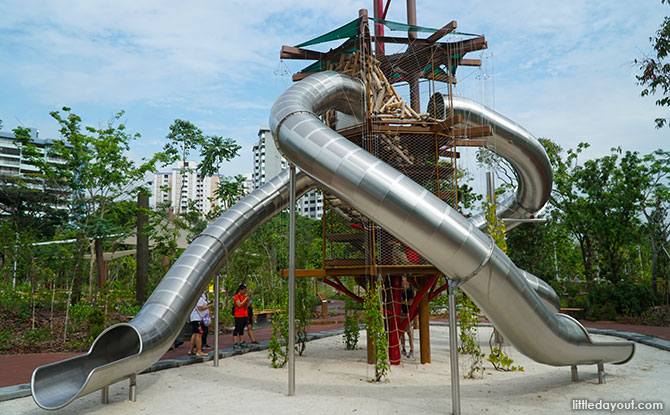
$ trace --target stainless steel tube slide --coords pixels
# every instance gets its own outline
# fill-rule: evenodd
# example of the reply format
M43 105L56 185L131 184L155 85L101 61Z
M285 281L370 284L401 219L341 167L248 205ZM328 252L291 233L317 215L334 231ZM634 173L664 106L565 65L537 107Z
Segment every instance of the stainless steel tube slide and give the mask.
M232 252L250 235L264 223L287 207L289 199L289 174L287 169L255 190L229 209L192 242L167 273L134 319L127 323L118 324L108 328L96 339L87 354L37 368L33 373L31 381L32 396L39 407L50 410L62 408L77 398L145 370L163 355L181 330L201 294ZM298 173L296 183L296 192L298 197L314 188L314 183L305 173Z
M358 80L332 72L323 72L312 75L292 86L279 97L271 109L270 124L278 147L285 156L308 174L323 187L394 234L397 238L414 249L449 277L460 284L465 293L477 304L503 335L523 353L538 362L558 366L597 363L625 363L634 354L634 344L625 342L594 344L583 327L573 319L550 310L527 282L525 276L492 241L472 223L437 197L393 168L325 126L317 117L325 110L332 108L357 115L363 111L365 87ZM519 214L522 209L531 214L541 209L545 202L532 185L546 170L534 168L530 162L528 166L514 166L520 179L519 191L522 196L513 202L509 215ZM510 156L516 150L499 145L499 154ZM538 144L526 149L526 154L532 154ZM537 157L542 159L543 151Z

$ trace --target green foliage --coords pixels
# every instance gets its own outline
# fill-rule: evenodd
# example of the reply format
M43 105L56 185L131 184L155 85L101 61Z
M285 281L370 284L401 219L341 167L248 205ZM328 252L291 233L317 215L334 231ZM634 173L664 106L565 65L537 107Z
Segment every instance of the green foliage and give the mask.
M12 316L15 318L24 319L29 318L31 314L30 298L19 290L12 289L10 285L3 287L3 292L0 296L0 309L3 315Z
M79 329L83 328L87 330L88 335L87 339L89 344L104 330L105 318L104 311L98 306L87 304L83 302L80 302L70 307L70 320L73 326L72 329Z
M359 316L358 312L361 308L359 303L348 297L345 300L345 316L343 340L347 350L355 350L357 346L360 334L359 321Z
M490 201L487 196L488 203L485 217L487 221L487 231L494 241L497 246L505 253L507 253L507 245L505 237L505 232L506 228L504 222L496 216L496 212L497 204ZM496 348L490 341L490 352L487 359L493 365L496 370L503 371L510 371L523 370L523 367L511 365L514 361L503 351L503 342L502 335L495 328L491 338L496 338ZM475 366L474 373L479 369Z
M507 253L507 246L505 238L505 234L506 228L503 220L499 219L496 214L496 209L497 205L489 200L487 195L487 206L486 213L485 217L487 222L487 230L488 234L492 237L495 244L505 253Z
M457 313L460 324L459 339L460 341L459 352L470 356L470 366L464 376L466 378L477 378L483 376L485 369L483 365L483 359L485 355L481 350L478 340L478 319L479 309L465 294L456 297L457 304Z
M650 307L653 305L653 296L649 286L628 281L624 281L616 284L610 283L596 283L589 286L587 295L588 301L588 306L586 309L587 316L596 320L615 320L617 315L634 316L639 316Z
M15 330L11 328L8 327L4 328L0 328L0 351L6 351L11 349L16 346L14 331Z
M288 293L284 292L280 298L280 303L278 308L276 308L277 312L273 315L272 325L273 331L270 339L268 343L268 358L271 362L271 366L275 368L280 368L286 365L288 357L287 348L288 348L286 339L288 338Z
M669 57L670 51L670 17L666 16L660 27L650 39L654 51L652 55L646 56L641 61L635 60L635 64L639 65L640 75L636 75L638 85L642 86L641 96L655 95L658 91L662 96L655 103L660 107L670 107L670 61ZM665 125L670 125L669 121L670 117L655 119L656 127L661 128ZM661 0L661 4L666 3L670 5L670 1L666 0Z
M51 330L47 326L42 328L34 329L29 329L24 332L23 336L25 344L29 347L33 347L41 342L42 342L51 338L52 334Z
M288 288L285 283L281 289L279 300L273 307L279 311L273 315L273 329L271 338L268 344L268 358L271 362L271 366L277 368L282 367L287 363L288 351L289 322L288 313ZM314 303L309 294L309 282L303 279L296 282L295 321L295 349L300 357L304 352L306 347L307 337L307 328L310 322L311 312Z
M519 366L513 366L514 360L504 353L501 348L496 347L492 347L491 352L487 359L494 367L497 371L524 371L523 367Z
M381 382L385 380L390 367L388 349L388 343L387 334L384 325L384 320L382 310L381 291L378 283L373 286L368 285L364 299L363 310L364 318L367 324L367 335L373 342L375 353L375 373L374 382Z

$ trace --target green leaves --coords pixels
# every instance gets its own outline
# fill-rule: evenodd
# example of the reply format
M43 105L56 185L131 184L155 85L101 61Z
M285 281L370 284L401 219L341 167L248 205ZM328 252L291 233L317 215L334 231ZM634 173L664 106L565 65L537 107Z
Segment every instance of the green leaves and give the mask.
M642 86L641 96L655 95L658 91L662 96L656 100L656 105L663 107L670 107L670 61L667 59L670 52L670 17L665 17L664 21L656 32L655 35L649 38L656 56L646 56L641 61L635 60L635 64L639 65L640 74L636 76L638 85ZM655 118L656 128L661 128L665 125L669 125L670 117L664 118ZM670 4L667 0L661 0L662 4L666 3Z
M367 285L363 306L363 313L367 328L367 334L373 341L375 353L375 373L374 382L380 382L384 380L390 368L389 360L387 332L384 326L384 319L382 311L381 290L379 284Z

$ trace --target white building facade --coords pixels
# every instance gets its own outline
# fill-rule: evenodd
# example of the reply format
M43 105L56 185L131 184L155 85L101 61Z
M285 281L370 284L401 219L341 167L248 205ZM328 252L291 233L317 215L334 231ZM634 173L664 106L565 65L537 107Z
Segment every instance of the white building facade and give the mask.
M212 176L201 178L198 174L196 170L198 166L196 161L187 161L186 163L180 162L178 166L173 168L169 171L158 172L154 176L153 190L152 192L154 209L160 203L169 202L173 213L179 212L184 213L189 212L189 200L194 200L196 209L203 214L207 214L218 202L215 197L215 191L217 188L220 180L220 176Z
M260 127L258 134L258 141L253 148L253 158L254 166L252 177L254 188L258 188L268 180L280 173L283 169L288 168L288 163L283 157L276 147L275 142L268 127ZM312 219L320 220L323 214L323 195L319 190L309 192L297 201L296 208L296 213Z
M18 147L14 141L16 138L13 132L0 132L0 176L21 177L34 173L39 173L39 169L31 164L23 157L20 145ZM39 139L39 132L32 129L31 134L35 145L47 161L55 164L64 162L48 155L49 150L52 145L52 141L47 139Z

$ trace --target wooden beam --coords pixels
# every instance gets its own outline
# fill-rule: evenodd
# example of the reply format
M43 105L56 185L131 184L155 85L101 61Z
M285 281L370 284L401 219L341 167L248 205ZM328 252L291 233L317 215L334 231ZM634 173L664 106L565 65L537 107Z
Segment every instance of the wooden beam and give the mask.
M448 75L436 74L427 72L423 72L420 74L420 78L427 79L432 79L436 81L447 83L456 84L457 82L456 78L452 76Z
M457 22L454 20L444 26L436 32L430 35L426 40L431 44L436 42L449 33L453 31L457 28Z
M299 72L292 75L292 81L295 82L296 82L305 78L317 72Z
M457 63L457 65L462 66L476 66L478 67L482 65L482 63L481 59L471 59L461 58Z
M487 143L487 140L481 139L470 140L466 139L465 140L461 139L456 139L454 142L454 146L461 147L486 147Z
M454 137L465 138L463 137L472 138L487 137L492 135L492 128L488 125L480 126L461 128L452 128L451 133Z
M280 54L280 59L292 59L315 60L321 60L325 58L325 54L321 52L310 50L300 48L291 46L283 45Z
M357 233L349 233L327 234L326 239L333 242L342 242L361 241L364 239L364 235L361 231Z
M296 269L296 277L318 277L322 278L327 276L326 270L322 269ZM287 278L289 270L287 269L282 269L280 272L280 277Z
M484 36L481 36L474 38L452 43L439 43L440 46L447 51L448 54L464 54L475 51L485 49L488 47Z
M447 131L456 124L460 123L462 120L462 116L457 114L445 120L437 122L432 128L433 132L436 132Z

